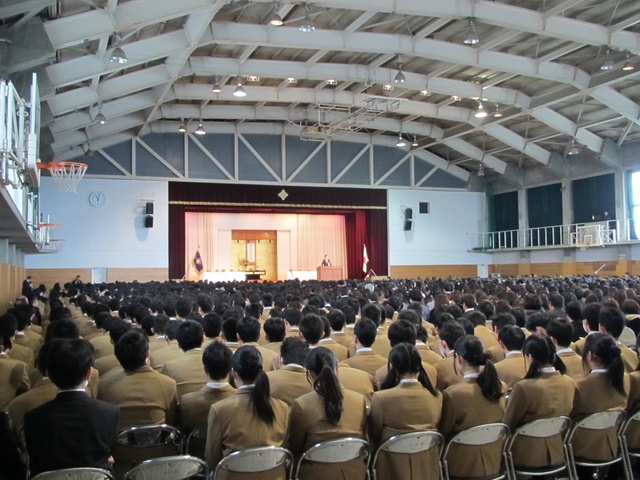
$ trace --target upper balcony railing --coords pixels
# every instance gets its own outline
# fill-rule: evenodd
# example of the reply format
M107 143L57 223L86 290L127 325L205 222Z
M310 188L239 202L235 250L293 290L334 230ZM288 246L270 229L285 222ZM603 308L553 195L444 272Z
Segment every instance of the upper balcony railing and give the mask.
M478 235L477 247L473 250L478 251L513 249L530 249L550 247L573 247L578 248L596 246L602 246L615 244L621 241L620 234L620 223L616 220L606 220L586 223L531 228L484 233Z

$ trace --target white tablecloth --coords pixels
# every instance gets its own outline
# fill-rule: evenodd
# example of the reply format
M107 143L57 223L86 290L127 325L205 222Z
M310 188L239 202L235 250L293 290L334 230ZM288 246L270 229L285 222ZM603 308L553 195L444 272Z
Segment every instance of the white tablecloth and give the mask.
M221 272L206 272L202 274L201 279L202 281L217 282L225 282L246 281L246 272L237 271L233 271Z
M290 280L294 279L298 279L302 281L305 280L317 280L317 270L290 270L287 274L287 278Z

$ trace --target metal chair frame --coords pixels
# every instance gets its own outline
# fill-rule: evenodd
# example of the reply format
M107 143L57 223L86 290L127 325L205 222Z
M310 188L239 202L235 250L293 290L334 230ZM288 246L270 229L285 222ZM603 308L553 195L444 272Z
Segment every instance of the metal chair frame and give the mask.
M267 471L284 464L286 471L286 479L290 478L293 465L293 454L288 450L282 447L269 446L264 447L248 448L231 453L220 461L214 470L212 480L217 480L219 472L223 470L240 473L259 473ZM264 458L267 455L275 457L265 467Z
M443 476L440 463L442 452L445 442L444 437L436 431L430 430L424 431L412 432L396 435L389 438L378 447L370 459L369 469L372 480L377 480L376 463L381 452L409 454L425 453L437 447L439 479L443 480Z
M625 461L623 452L624 450L624 441L621 434L626 415L624 411L606 411L592 414L575 423L570 430L567 436L565 444L566 459L569 470L569 475L572 480L578 480L578 475L576 465L590 467L600 467L614 464L620 461L622 462L626 478L631 478L628 468L629 462ZM576 460L571 443L578 428L589 430L602 430L616 426L619 445L619 450L615 456L610 460L601 461L584 458Z
M635 449L631 450L629 447L626 435L628 429L630 425L634 422L640 422L640 410L627 418L622 427L620 433L620 438L619 438L622 447L623 459L626 463L626 471L629 475L633 475L633 470L631 462L632 457L636 458L640 458L640 450Z
M444 480L450 480L447 458L451 445L456 444L471 446L483 446L499 440L503 440L501 451L501 461L503 464L496 475L492 475L487 477L480 477L493 480L497 480L509 477L508 460L506 454L506 446L510 433L509 427L503 423L490 423L476 426L460 432L448 441L442 455L442 472Z
M560 416L551 418L537 420L524 425L515 431L508 440L506 448L506 452L510 474L512 479L516 479L516 475L536 476L549 475L568 469L566 459L566 440L571 424L571 420L565 416ZM518 437L548 438L559 434L562 436L563 452L563 460L562 464L554 465L550 465L543 467L519 467L514 464L512 452L513 445Z
M187 437L184 443L184 449L183 453L187 455L198 456L193 454L192 449L192 442L196 439L206 441L207 433L207 427L197 427L192 430Z
M209 478L209 466L200 458L187 455L176 455L178 456L160 457L147 460L132 469L124 475L123 480L145 480L149 478L170 478L173 480L181 480L189 478L195 475L201 475L206 480ZM177 464L190 465L195 468L195 471L191 470L186 472L182 472L182 476L176 476L177 470L170 467Z
M109 480L116 480L113 474L107 470L99 468L84 467L82 468L71 468L45 472L36 475L30 480Z
M368 442L360 438L354 437L344 437L342 438L333 439L318 443L305 451L297 462L292 480L299 480L299 473L301 466L304 461L310 461L320 463L342 463L362 457L364 458L366 465L365 469L367 478L369 478L368 462L370 453L370 447ZM331 459L321 458L326 452L335 449L340 456ZM358 455L350 455L347 446L358 447Z

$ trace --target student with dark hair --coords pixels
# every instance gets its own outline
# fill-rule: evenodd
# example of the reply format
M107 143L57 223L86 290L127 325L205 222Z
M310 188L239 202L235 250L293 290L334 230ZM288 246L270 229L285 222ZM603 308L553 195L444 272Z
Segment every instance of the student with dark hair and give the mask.
M364 318L355 324L354 333L354 342L356 346L356 350L355 355L342 362L344 365L362 370L374 376L377 370L387 364L387 359L374 352L371 347L376 339L377 328L374 322L368 318Z
M148 366L149 350L147 336L143 331L134 328L124 334L116 344L114 350L122 368L113 370L100 379L97 398L120 406L120 414L119 431L135 426L156 425L167 423L175 426L177 422L177 404L176 381L155 371Z
M176 336L178 327L181 323L175 320L169 320L164 329L164 335L165 347L153 350L150 346L150 365L157 370L161 370L167 362L179 357L183 355L183 351L179 347Z
M49 377L59 390L54 399L26 413L24 420L24 430L31 474L67 468L92 467L111 469L110 458L116 442L119 414L118 407L92 398L83 390L91 374L91 366L94 360L93 348L88 341L81 339L73 340L55 340L48 355L47 370Z
M204 315L202 319L202 325L205 337L201 348L206 348L210 343L217 341L222 341L220 336L223 322L222 317L218 313L210 311Z
M282 317L285 321L287 326L287 337L294 336L294 337L299 335L299 330L298 326L301 319L303 315L301 309L289 307L282 311Z
M29 370L27 364L21 361L10 358L7 353L10 351L12 345L9 337L4 334L0 333L0 411L5 411L7 406L16 396L29 390L30 389Z
M331 326L329 320L324 316L319 316L323 324L323 336L317 344L317 346L321 346L327 348L333 352L339 362L347 359L349 355L349 351L348 348L341 345L336 342L331 336Z
M487 359L482 343L476 336L464 335L457 340L454 347L454 360L456 369L462 373L464 379L443 391L443 410L439 430L447 439L462 431L478 425L502 421L505 409L505 401L504 394L506 387L499 379L493 363ZM493 443L479 449L456 445L451 446L447 457L450 475L456 477L479 477L488 476L498 471L500 466L500 446ZM492 459L498 459L498 463L494 464ZM483 451L493 453L483 455Z
M184 394L181 398L179 407L180 419L180 425L189 429L198 428L207 426L208 413L212 404L231 396L237 391L229 383L229 375L231 368L231 362L232 354L229 348L221 342L213 342L205 348L201 362L208 379L207 383L199 390Z
M263 359L263 367L265 371L270 371L276 368L277 365L278 353L273 351L258 344L261 328L260 322L256 318L249 316L244 316L237 323L237 334L239 338L239 342L242 346L246 345L256 347L260 353Z
M307 356L309 352L309 346L302 337L289 337L284 340L281 345L279 363L280 368L267 373L270 384L272 397L284 401L289 407L296 398L311 391L312 387L307 378L305 365Z
M525 341L525 336L523 330L514 325L506 325L499 329L498 341L504 353L504 359L495 365L498 376L507 386L507 392L510 392L515 383L523 379L526 374L525 360L523 356L522 348Z
M599 330L606 333L610 334L614 339L621 352L621 356L627 373L634 371L638 366L638 358L637 354L621 343L619 340L625 326L626 320L624 314L619 308L613 307L603 307L600 311L598 316Z
M514 385L506 409L504 422L513 430L536 420L569 415L572 411L576 387L575 380L563 374L565 370L564 365L556 354L554 345L550 338L540 334L531 334L524 343L523 350L528 370L525 378ZM562 463L564 455L562 434L543 439L519 436L512 449L515 465L534 468Z
M365 438L365 429L367 417L365 400L362 395L342 388L336 374L338 368L335 356L331 351L323 347L319 347L310 351L306 361L307 374L313 385L313 391L298 398L292 403L289 418L288 447L297 459L309 448L319 442L341 437L350 436ZM360 460L343 464L304 464L300 472L300 477L309 480L321 480L329 478L363 478L366 467Z
M562 361L566 368L566 374L577 381L585 377L585 372L581 357L571 348L572 338L574 330L571 324L567 319L555 319L551 320L547 326L547 334L554 344L556 349L556 354Z
M331 327L331 338L337 343L348 349L353 338L345 332L346 321L346 317L343 311L337 308L334 308L326 315Z
M100 376L103 376L111 370L120 366L120 364L114 353L113 355L109 355L98 358L94 363L94 367L98 370ZM109 330L109 335L112 342L115 345L121 336L132 328L131 324L124 321L121 321Z
M583 312L584 304L580 301L574 300L566 303L565 306L565 311L567 319L571 323L573 330L572 341L575 342L581 338L586 336L587 333L583 327L582 323L583 317Z
M262 346L279 354L281 345L285 338L286 334L286 326L284 320L279 317L268 317L262 327L265 335L265 339L268 343Z
M13 315L8 313L0 316L0 334L4 339L5 344L4 353L8 358L26 363L29 368L33 368L35 364L35 354L33 350L25 346L14 343L13 341L18 331L18 319Z
M449 320L444 322L439 330L440 346L440 350L443 357L435 366L437 373L437 384L436 386L439 391L443 391L450 386L459 382L462 380L462 375L455 367L454 352L453 348L458 339L465 335L464 329L459 323L454 320Z
M237 388L236 394L212 404L208 417L208 429L205 453L206 460L211 468L215 468L219 461L232 452L246 448L266 446L282 446L287 428L287 414L288 408L285 402L270 397L270 384L262 365L262 358L259 351L253 346L245 346L238 348L231 358L231 375Z
M372 397L369 419L369 438L375 448L394 435L416 431L436 429L440 419L442 407L442 397L429 380L423 368L419 353L413 345L400 343L394 346L389 356L390 369L387 377L383 383L381 391L376 392ZM399 480L409 480L417 478L438 478L438 457L425 459L423 455L408 455L392 456L382 453L378 460L377 469L378 477ZM429 471L428 465L436 466L435 470Z
M221 335L224 340L224 342L231 350L233 352L238 349L240 345L238 341L237 329L237 325L239 320L237 317L230 315L226 317L223 314L223 321L222 326Z
M590 303L584 308L583 313L582 324L583 328L586 332L586 336L574 342L576 353L582 356L583 352L583 347L587 337L590 335L599 331L599 326L598 319L601 308L602 310L602 305L598 303Z
M577 389L571 416L578 419L583 416L605 411L626 409L630 387L630 379L625 374L620 351L613 338L608 334L600 332L596 332L586 337L582 356L585 369L590 372L585 378L576 382ZM584 456L590 458L612 458L618 453L618 442L616 428L600 431L592 431L587 435L583 434L577 435L572 443L575 457Z
M537 333L546 334L546 325L551 321L551 316L548 312L537 311L528 315L527 316L526 328L532 333Z
M179 403L184 394L198 391L209 380L202 367L202 355L203 353L202 344L204 336L203 329L199 322L192 320L184 320L179 323L176 336L180 349L185 353L167 362L159 371L165 375L175 380L177 388L177 397Z

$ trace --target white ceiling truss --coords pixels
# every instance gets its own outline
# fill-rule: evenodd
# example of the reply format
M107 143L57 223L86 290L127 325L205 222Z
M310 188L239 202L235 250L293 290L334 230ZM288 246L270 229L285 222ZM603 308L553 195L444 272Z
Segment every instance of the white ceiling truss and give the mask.
M0 74L19 83L21 74L36 69L40 73L44 124L48 130L42 135L41 150L44 160L69 160L125 142L144 141L145 135L176 132L180 123L186 123L191 133L201 121L210 134L234 133L240 124L249 133L309 137L326 143L330 158L332 140L359 143L363 149L377 142L392 147L400 134L419 144L400 155L399 164L417 159L469 183L481 167L486 174L482 180L522 184L530 172L540 170L559 179L566 176L575 160L607 168L620 168L618 150L640 140L640 2L633 0L310 0L308 9L316 30L302 33L299 28L306 14L303 0L280 0L277 5L285 26L275 27L267 24L276 4L271 0L19 0L0 2ZM472 17L480 41L475 45L463 44ZM109 54L120 45L129 60L123 64L110 63ZM248 95L240 99L232 94L239 78ZM580 147L579 158L566 156L573 141ZM99 110L109 119L105 126L94 122ZM405 187L422 188L425 183L413 177ZM483 119L475 116L480 102L489 115ZM370 109L372 99L383 99L384 108ZM403 167L391 165L386 173L390 179ZM401 63L404 83L393 82ZM614 68L604 71L599 68L610 57ZM216 81L223 87L220 93L210 91ZM373 187L383 176L369 175ZM121 174L136 175L120 164ZM276 176L273 181L287 182L289 177ZM191 180L187 170L177 179ZM636 69L623 70L628 61ZM238 181L233 175L220 180Z

